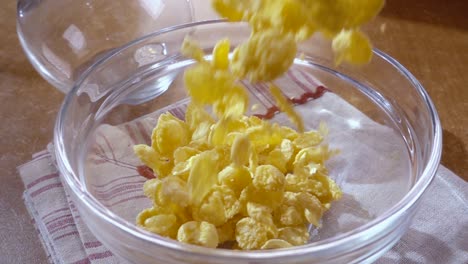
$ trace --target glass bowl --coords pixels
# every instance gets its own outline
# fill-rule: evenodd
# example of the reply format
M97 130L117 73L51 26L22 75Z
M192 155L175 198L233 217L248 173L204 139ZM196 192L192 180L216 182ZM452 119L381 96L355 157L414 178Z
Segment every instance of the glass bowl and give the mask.
M160 112L168 111L182 118L187 99L182 80L183 69L195 62L182 56L179 51L183 38L189 33L209 55L217 40L228 37L234 46L247 38L250 33L248 26L241 23L228 23L220 21L206 21L165 29L134 41L119 49L112 51L101 61L91 66L77 82L73 89L67 96L57 120L54 139L57 161L64 183L83 220L99 240L115 254L134 263L369 263L375 260L399 240L407 229L417 209L418 201L435 175L441 156L441 126L434 106L421 84L397 61L378 50L374 50L374 57L370 64L360 67L344 65L335 66L329 42L318 35L300 45L297 57L291 70L276 81L284 93L295 100L308 129L317 127L322 120L329 128L328 144L341 152L327 163L331 176L343 190L343 198L333 204L322 220L322 227L311 231L311 239L307 245L272 251L237 251L225 249L210 249L181 243L144 231L135 225L135 217L141 210L150 206L150 202L142 193L142 186L145 180L137 171L141 164L131 150L134 144L149 143L150 134ZM252 85L243 80L250 93L253 104L261 105L254 114L266 115L279 122L288 122L283 114L276 112L263 84ZM164 48L165 57L142 56L139 50L155 46Z
M37 71L52 85L65 93L69 91L82 72L94 62L103 57L110 51L138 38L160 29L185 23L193 22L193 13L191 0L140 0L136 1L92 0L17 0L17 32L22 46L28 58Z

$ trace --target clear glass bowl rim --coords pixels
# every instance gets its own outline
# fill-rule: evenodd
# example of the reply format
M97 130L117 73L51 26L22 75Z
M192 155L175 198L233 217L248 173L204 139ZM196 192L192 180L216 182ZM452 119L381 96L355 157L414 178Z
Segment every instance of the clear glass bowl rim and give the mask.
M356 240L371 234L375 230L390 223L399 215L404 213L416 203L432 181L438 168L441 157L442 147L442 127L435 106L420 82L402 65L390 56L375 48L373 50L374 55L384 60L399 71L413 86L424 101L431 118L433 138L431 152L427 164L418 180L408 193L396 204L380 216L366 224L351 231L317 242L285 249L270 251L235 251L224 249L212 249L180 243L164 237L159 237L147 232L111 213L105 208L91 195L86 191L77 179L76 173L72 170L67 158L65 146L62 136L64 129L66 116L71 102L84 80L100 65L111 59L122 51L145 40L167 33L198 26L226 23L226 20L217 19L183 24L163 29L134 40L119 48L97 61L87 69L74 85L71 91L66 95L55 124L54 145L58 167L65 182L84 205L109 224L117 227L129 235L144 241L184 253L196 254L201 256L212 257L261 260L279 257L295 257L326 252L338 248L346 248L355 243Z

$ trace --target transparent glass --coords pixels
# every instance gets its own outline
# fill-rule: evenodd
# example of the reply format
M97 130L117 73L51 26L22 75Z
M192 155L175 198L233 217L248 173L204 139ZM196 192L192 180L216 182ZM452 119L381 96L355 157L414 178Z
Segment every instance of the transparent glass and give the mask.
M51 84L63 92L68 92L82 72L97 60L106 56L110 51L123 45L137 38L166 27L192 22L193 12L190 0L139 0L135 1L91 0L18 0L17 9L17 30L21 45L30 61L39 73ZM149 50L145 52L157 53L161 50Z
M298 98L307 90L317 96L295 107L302 113L307 127L316 127L320 121L325 121L330 129L329 145L342 151L328 162L331 175L344 191L343 199L334 203L323 219L322 228L311 230L311 239L307 245L274 251L235 251L224 249L210 249L184 244L149 233L135 226L135 215L151 204L142 194L143 177L138 175L137 166L141 164L132 153L132 144L149 143L149 134L156 121L156 113L167 110L183 118L183 106L187 99L182 80L183 69L195 62L182 56L179 51L184 36L191 34L209 55L218 39L229 37L233 46L245 40L250 33L247 25L227 23L220 21L207 21L165 29L144 37L108 54L106 58L91 67L68 94L57 120L55 134L55 150L61 175L83 219L99 240L115 254L134 263L370 263L383 254L405 233L417 208L418 200L433 178L440 160L441 148L441 127L435 108L422 86L402 65L384 53L374 49L374 57L369 65L358 67L343 65L335 67L329 42L317 36L299 46L298 56L290 72L276 81L285 94ZM273 106L260 87L242 81L249 89L253 104L260 103L265 111ZM155 45L164 49L165 57L140 56L140 50ZM281 113L273 118L287 122Z

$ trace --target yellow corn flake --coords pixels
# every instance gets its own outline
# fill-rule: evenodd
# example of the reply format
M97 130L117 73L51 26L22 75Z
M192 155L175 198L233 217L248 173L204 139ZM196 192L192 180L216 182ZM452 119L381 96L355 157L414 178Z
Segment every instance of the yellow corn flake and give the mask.
M301 175L313 175L321 168L325 161L329 158L330 154L328 150L328 146L318 146L316 147L310 147L300 150L296 156L293 164L294 168L294 174Z
M232 190L226 186L217 186L208 194L202 202L199 208L195 208L193 212L193 217L195 220L204 221L210 222L216 226L220 226L226 223L230 219L236 215L240 210L240 204L233 190Z
M137 220L137 225L138 225L149 231L160 235L168 237L175 238L177 233L177 229L179 228L179 224L175 215L171 214L163 214L165 213L160 214L156 209L152 208L151 209L147 209L143 211L138 215Z
M309 240L310 236L310 235L306 226L305 225L301 225L299 226L287 227L281 228L279 229L278 238L287 242L294 246L304 245Z
M144 193L147 197L154 201L157 201L159 198L160 191L161 185L162 183L160 179L154 178L156 179L152 179L148 180L145 182L143 187Z
M261 204L250 202L248 202L246 207L248 216L258 221L262 221L271 217L272 210L267 206Z
M277 103L281 110L286 113L294 124L296 125L299 132L303 132L304 130L304 124L302 119L299 114L295 111L293 105L285 98L280 89L280 88L275 85L271 85L270 87L270 91Z
M185 181L187 181L193 164L194 157L189 158L187 161L185 161L177 163L176 164L173 168L171 172L171 175L176 177Z
M230 50L230 43L228 39L224 39L220 41L216 44L216 45L213 52L213 58L212 62L214 67L218 69L228 69L229 63L229 58L228 58Z
M271 239L267 241L266 241L264 245L260 248L263 249L276 249L292 247L293 245L286 241L281 239Z
M146 220L147 219L158 214L159 212L157 209L157 208L152 207L154 208L149 208L142 211L138 214L136 223L137 223L138 226L144 227L144 224Z
M310 147L319 145L323 140L323 137L319 132L315 131L309 131L301 134L295 139L294 139L293 143L296 148L302 149Z
M258 31L267 26L267 28L274 28L281 32L289 32L295 34L297 40L304 40L311 36L314 31L310 24L304 22L309 21L309 15L305 7L301 1L295 0L274 0L269 2L269 4L264 6L264 8L251 22L253 28Z
M243 134L239 134L241 135L236 136L233 143L231 150L231 159L234 165L237 166L243 166L247 164L248 162L249 155L250 151L250 142L247 135Z
M212 126L208 140L211 144L215 146L219 146L227 144L228 145L232 145L236 136L238 135L246 129L245 124L242 120L240 120L229 118L224 118L219 120L216 124Z
M163 236L174 238L178 228L176 216L171 214L162 214L160 215L156 215L149 218L144 221L143 227L149 231Z
M196 140L198 141L191 141L187 146L195 149L201 152L207 151L213 148L212 147L208 142L202 141Z
M225 209L223 202L223 198L217 193L212 193L211 195L207 195L204 200L201 204L199 208L193 208L193 216L194 220L201 221L205 221L210 223L214 225L214 226L218 226L222 225L226 223L228 219L226 218Z
M199 105L192 102L188 104L185 114L185 120L191 131L195 131L199 126L199 125L204 123L213 124L215 123L214 119L211 116L203 107Z
M248 134L250 140L252 144L253 145L258 148L261 147L270 147L270 146L279 144L282 140L281 134L273 129L273 126L266 122L262 122L262 124L261 125L249 127L244 133Z
M296 55L296 43L293 34L282 34L274 30L265 30L252 35L247 42L243 43L235 49L231 63L231 69L235 75L241 78L248 78L251 82L268 81L275 79L285 72L292 64Z
M218 156L218 163L217 163L220 169L219 168L218 172L221 171L221 168L224 168L229 165L232 164L230 157L231 147L228 145L223 145L221 146L214 146L213 150L214 149L217 152Z
M240 21L246 17L247 15L247 10L246 10L250 3L250 1L244 0L212 0L212 6L217 13L231 21Z
M186 123L178 119L169 113L164 113L159 117L158 122L156 127L153 131L152 136L153 148L157 150L164 156L172 157L174 150L180 147L187 145L190 141L191 136L190 132Z
M299 225L304 224L304 220L303 213L300 208L294 205L292 205L282 204L275 212L275 218L277 222L284 226L295 226Z
M299 174L288 173L285 177L285 191L288 192L297 192L304 191L306 187L308 178L307 175Z
M194 103L203 105L206 104L213 104L220 98L222 98L226 90L232 88L235 80L231 73L227 71L218 70L214 69L212 65L207 62L202 62L186 70L184 74L184 82L189 95Z
M290 139L283 139L280 146L280 151L282 154L285 160L288 162L291 160L295 152L295 148Z
M320 200L322 204L327 204L333 201L339 200L342 196L342 192L341 190L335 182L335 181L326 175L322 173L316 173L318 174L314 175L313 179L318 187L310 191L313 194Z
M161 200L162 204L173 203L181 207L186 207L189 205L190 201L189 193L187 189L186 182L181 179L177 177L168 177L162 180L160 192L161 192Z
M250 116L247 118L248 126L251 127L262 126L265 121L256 116Z
M278 132L281 136L283 139L287 139L291 141L296 139L299 135L299 133L293 129L285 126L281 126L280 128L279 126Z
M278 230L273 220L272 214L272 210L267 206L260 204L252 202L248 202L245 209L246 209L247 216L263 224L265 229L267 230L267 233L269 237L277 237L278 235Z
M187 184L190 199L193 205L199 205L204 198L217 183L218 166L217 161L219 158L217 151L205 151L207 152L200 153L193 162Z
M153 148L149 146L145 145L135 145L133 148L135 153L142 162L149 167L156 173L158 177L163 178L169 174L172 169L173 163L167 158L163 157Z
M252 148L249 157L249 162L248 167L250 171L255 171L259 164L259 159L257 151L256 152L255 148Z
M248 97L247 93L243 87L238 86L234 86L225 91L225 93L222 97L215 101L213 105L213 109L216 114L219 118L223 118L232 119L241 117L246 111L248 106Z
M240 203L235 192L233 190L226 186L218 186L214 189L213 193L217 193L220 197L222 197L224 208L225 217L228 219L234 218L233 217L240 212Z
M261 162L264 164L270 164L274 166L276 168L282 173L286 173L287 171L287 165L288 161L283 154L280 149L274 149L267 155L269 156L264 158L265 161Z
M229 52L229 41L225 40L220 40L213 51L213 60L212 65L206 61L202 60L194 66L186 70L184 76L185 85L188 92L192 99L193 103L202 105L209 104L213 106L213 110L219 117L228 118L230 117L235 118L240 116L246 111L248 104L248 97L245 90L235 84L235 80L228 68L229 62L228 56ZM192 50L200 50L200 48L195 49L193 46L198 46L190 40L186 38L184 42L183 48L187 46L188 48L184 49L184 53L195 56L195 60L198 53ZM192 119L189 124L193 124Z
M283 225L288 226L293 226L300 225L304 223L304 218L308 222L318 227L320 225L319 221L324 211L323 207L318 198L311 194L306 192L297 193L289 192L285 192L284 197L283 204L276 213L278 219Z
M205 56L204 52L199 46L197 42L193 40L189 37L186 37L183 43L181 48L181 52L184 56L191 57L199 62L205 61L204 60L204 56Z
M302 192L297 195L297 199L298 203L304 210L304 216L310 224L312 224L317 227L321 226L320 225L320 220L324 211L322 205L319 200L318 198L311 194L306 192Z
M225 144L228 137L229 131L226 126L225 122L229 122L227 120L223 119L211 127L211 129L208 140L211 144L217 146Z
M239 219L238 218L234 218L230 220L229 220L224 224L215 228L217 228L217 230L219 242L220 244L225 242L234 241L235 239L235 232L236 224Z
M239 118L230 118L226 124L227 128L232 132L245 132L250 126L248 117L244 116L240 116Z
M265 224L250 217L245 217L237 222L236 227L235 237L238 244L241 249L251 250L256 249L260 249L268 240L273 238L269 227Z
M252 202L260 204L267 206L273 210L280 206L283 198L283 190L275 191L269 191L262 189L255 188L252 184L248 186L241 192L239 199L245 206L247 202Z
M200 153L200 151L194 148L187 146L183 146L185 147L180 147L175 150L174 153L174 163L176 164L187 161L190 158Z
M243 166L228 166L218 173L218 181L221 186L226 186L233 190L237 195L252 182L252 177L249 169Z
M193 132L192 136L192 140L195 141L199 141L206 142L210 134L211 130L212 124L208 122L203 122L201 123L200 123L196 130Z
M295 148L291 141L288 139L283 139L283 140L279 146L278 146L270 152L269 153L264 164L269 164L273 165L277 168L283 173L285 173L290 170L291 170L292 164L292 158L294 154L295 150Z
M177 233L177 239L182 242L197 245L203 246L211 248L217 248L219 240L218 239L218 235L216 227L212 224L207 222L201 221L203 222L197 221L190 221L180 226Z
M290 173L285 176L286 185L285 183L285 191L290 192L308 192L313 194L317 196L322 195L326 195L327 191L324 187L322 183L312 178L307 174L292 174Z
M261 165L256 168L255 174L253 180L253 186L261 190L265 190L275 192L284 190L284 174L277 168L272 165Z

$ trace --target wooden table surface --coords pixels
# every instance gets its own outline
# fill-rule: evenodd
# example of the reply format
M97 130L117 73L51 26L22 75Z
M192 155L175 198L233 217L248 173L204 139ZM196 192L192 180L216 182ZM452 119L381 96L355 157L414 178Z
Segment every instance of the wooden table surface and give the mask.
M397 59L416 76L427 90L436 105L443 126L444 142L442 164L468 181L468 159L467 155L468 133L468 48L468 0L453 0L449 1L431 0L410 1L406 0L389 0L377 22L386 24L385 34L381 34L378 28L371 32L371 37L375 46ZM2 125L0 129L0 179L1 183L0 196L0 263L46 263L46 257L22 200L23 185L16 171L17 166L29 160L32 154L45 148L46 144L51 141L55 116L64 96L40 77L28 62L18 42L15 29L16 1L10 0L3 0L0 5L0 113Z

